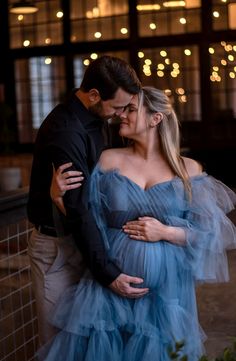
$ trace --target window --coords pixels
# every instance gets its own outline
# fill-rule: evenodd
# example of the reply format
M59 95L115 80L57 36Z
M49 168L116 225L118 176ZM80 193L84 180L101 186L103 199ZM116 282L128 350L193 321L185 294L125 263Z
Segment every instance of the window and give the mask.
M81 83L86 68L92 60L96 59L98 56L105 55L115 56L123 59L128 62L129 61L128 56L128 52L122 51L118 52L113 52L99 53L95 53L76 55L74 58L74 65L75 83L76 87L79 87Z
M86 1L80 0L72 0L71 3L71 42L84 41L93 41L128 38L129 34L128 23L128 5L127 0L90 0Z
M222 30L226 29L235 30L236 28L236 0L213 0L213 9L212 13L213 19L213 29L216 30Z
M236 81L235 83L236 75L236 42L229 42L223 41L220 43L215 43L210 46L209 50L211 57L211 77L210 75L212 93L213 101L213 106L214 118L222 121L229 120L229 121L236 117Z
M31 142L34 136L35 132L39 127L41 123L46 116L58 102L62 99L65 94L65 86L64 59L61 57L36 57L28 59L18 60L15 63L16 85L17 107L18 128L21 143Z
M182 47L168 47L140 50L138 54L141 70L142 68L141 79L143 85L155 86L160 89L164 90L167 95L171 97L175 109L181 121L199 121L201 118L200 91L199 76L199 69L198 50L197 46L186 46Z
M36 13L32 14L22 15L10 14L9 23L10 21L10 38L11 48L17 48L37 46L42 46L58 44L62 44L62 20L63 14L60 7L60 0L45 0L43 1L39 0L34 2L39 9ZM16 1L11 0L10 4Z
M180 34L192 32L198 32L201 30L200 23L200 7L201 5L200 0L172 1L163 1L161 5L153 1L139 0L137 7L139 23L139 30L140 36L158 36L174 34Z

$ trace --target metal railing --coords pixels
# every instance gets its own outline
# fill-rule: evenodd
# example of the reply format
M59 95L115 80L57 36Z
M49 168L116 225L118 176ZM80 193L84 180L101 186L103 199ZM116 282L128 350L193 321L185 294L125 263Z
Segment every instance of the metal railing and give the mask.
M0 195L0 361L30 361L34 360L34 355L37 348L38 337L37 326L37 321L35 309L35 302L32 289L30 267L27 252L28 239L32 230L32 226L28 221L26 215L26 206L28 191L27 187L16 191Z

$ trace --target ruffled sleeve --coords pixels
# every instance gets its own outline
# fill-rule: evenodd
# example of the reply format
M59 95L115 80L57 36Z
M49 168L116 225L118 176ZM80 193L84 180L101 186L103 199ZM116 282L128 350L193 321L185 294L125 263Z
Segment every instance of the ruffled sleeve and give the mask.
M109 188L106 185L107 180L98 164L94 169L90 178L89 198L90 206L91 206L96 223L102 235L102 236L106 250L109 250L110 246L107 236L107 227L106 220L104 212L105 206L107 202L107 198L106 189L108 192Z
M204 173L203 175L192 179L192 201L185 204L184 215L183 219L174 223L185 228L186 234L185 261L186 267L191 268L196 281L219 282L228 281L229 277L226 250L236 248L236 227L226 215L235 208L236 202L236 194L223 183Z

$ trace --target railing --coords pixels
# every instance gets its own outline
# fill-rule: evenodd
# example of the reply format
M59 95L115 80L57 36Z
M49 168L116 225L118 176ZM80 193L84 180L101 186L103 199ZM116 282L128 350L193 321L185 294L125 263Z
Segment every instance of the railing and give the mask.
M4 194L0 194L0 361L32 361L37 347L38 336L37 331L37 320L35 310L35 302L32 290L30 270L29 262L27 254L27 242L33 226L27 221L26 212L26 205L28 192L28 188L22 188L17 191Z

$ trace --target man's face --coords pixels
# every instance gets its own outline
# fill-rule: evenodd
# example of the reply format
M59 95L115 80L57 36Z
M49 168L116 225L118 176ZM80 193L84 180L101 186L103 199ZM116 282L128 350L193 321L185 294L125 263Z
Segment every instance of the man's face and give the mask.
M118 88L113 99L109 99L104 101L100 99L97 103L89 107L89 110L94 114L105 120L107 120L113 117L114 116L120 116L120 115L124 110L124 109L130 102L133 97L133 95L126 92L120 88Z

